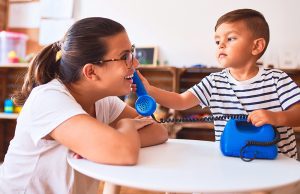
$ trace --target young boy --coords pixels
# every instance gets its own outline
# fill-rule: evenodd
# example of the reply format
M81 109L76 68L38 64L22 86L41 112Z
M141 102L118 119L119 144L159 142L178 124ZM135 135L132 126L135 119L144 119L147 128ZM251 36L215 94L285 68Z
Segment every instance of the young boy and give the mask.
M248 121L256 126L260 126L264 124L270 124L277 127L281 140L278 144L278 152L286 155L292 158L297 158L297 151L295 137L292 127L296 126L300 126L300 89L291 79L287 74L280 70L272 69L265 69L256 63L266 50L269 40L269 27L264 17L260 12L249 9L238 9L225 14L219 18L215 27L216 56L218 61L224 69L220 72L212 73L187 91L180 94L163 90L150 85L144 77L139 74L149 94L156 99L158 103L166 107L181 110L187 109L199 105L202 107L209 107L214 116L219 116L225 114L248 114ZM215 121L215 138L218 142L225 126L227 121Z

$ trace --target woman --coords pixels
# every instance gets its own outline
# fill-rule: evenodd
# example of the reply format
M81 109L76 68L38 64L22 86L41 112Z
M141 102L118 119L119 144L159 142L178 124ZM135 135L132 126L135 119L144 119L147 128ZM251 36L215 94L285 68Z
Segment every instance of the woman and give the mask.
M24 105L18 118L15 135L10 145L0 172L0 193L26 193L30 194L53 193L97 193L98 182L81 174L76 174L67 163L66 159L69 149L88 160L100 163L118 165L133 165L137 163L139 148L162 143L167 140L167 130L149 118L140 118L134 109L127 105L117 97L130 93L130 87L134 70L138 66L138 62L134 57L134 49L123 26L116 22L106 18L94 17L80 20L69 29L63 40L46 47L37 55L30 65L22 89L15 94L13 98L16 105Z

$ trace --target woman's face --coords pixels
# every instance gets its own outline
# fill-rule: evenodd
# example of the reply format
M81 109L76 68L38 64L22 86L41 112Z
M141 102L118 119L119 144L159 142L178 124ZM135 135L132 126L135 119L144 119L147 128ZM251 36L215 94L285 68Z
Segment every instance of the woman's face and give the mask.
M132 77L135 69L138 65L138 62L134 57L131 65L127 63L131 60L124 60L132 57L132 45L130 41L126 32L122 32L118 34L105 39L107 46L108 50L107 54L103 58L103 60L109 60L99 67L101 75L101 83L105 88L105 93L112 96L121 96L129 94L130 92L132 82ZM113 61L109 61L112 59L123 59L121 60Z

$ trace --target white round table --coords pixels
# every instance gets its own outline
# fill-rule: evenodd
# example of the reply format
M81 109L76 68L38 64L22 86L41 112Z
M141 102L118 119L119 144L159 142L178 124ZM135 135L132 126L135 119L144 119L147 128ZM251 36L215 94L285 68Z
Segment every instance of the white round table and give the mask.
M69 155L67 160L71 166L78 171L93 178L117 185L126 186L134 188L148 190L164 192L180 192L184 193L199 192L218 192L222 193L227 192L246 192L267 191L281 187L300 183L300 162L289 158L279 154L277 160L265 160L257 159L251 162L245 162L238 158L223 156L219 147L219 143L206 141L190 140L169 139L166 143L159 145L141 149L138 164L134 166L123 166L105 165L92 162L85 159L75 159Z

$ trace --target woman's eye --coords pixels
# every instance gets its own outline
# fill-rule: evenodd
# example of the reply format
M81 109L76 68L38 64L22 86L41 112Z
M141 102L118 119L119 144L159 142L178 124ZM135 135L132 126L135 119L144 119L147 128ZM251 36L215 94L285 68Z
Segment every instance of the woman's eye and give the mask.
M125 54L120 58L123 60L127 60L129 56L128 52L127 54Z

